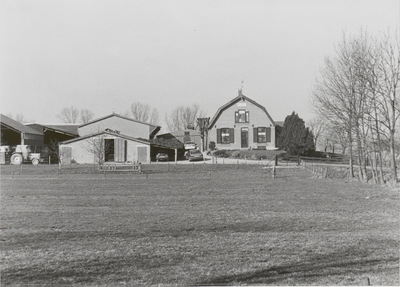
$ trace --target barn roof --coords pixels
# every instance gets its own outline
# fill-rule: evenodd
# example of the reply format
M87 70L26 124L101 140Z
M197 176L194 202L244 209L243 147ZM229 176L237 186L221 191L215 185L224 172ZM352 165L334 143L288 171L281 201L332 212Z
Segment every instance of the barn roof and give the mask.
M58 144L67 144L78 141L97 136L106 134L114 136L128 140L139 142L145 144L150 144L150 140L148 140L140 138L136 138L128 136L123 134L107 131L104 131L96 133L88 134L84 136L76 138L61 142Z
M209 125L209 129L213 126L223 111L230 107L236 103L242 100L245 100L253 104L263 110L270 120L274 126L276 125L272 118L267 111L265 107L251 99L243 95L241 90L239 90L239 95L233 99L229 102L219 108L214 116L211 120Z
M1 129L10 129L20 133L30 134L37 135L42 135L43 137L43 133L36 130L23 124L8 117L2 114L0 114Z
M184 148L184 144L180 141L173 135L170 133L165 133L167 134L162 134L151 140L152 146L163 147L173 149L182 149Z
M28 126L38 130L38 131L43 130L41 131L46 132L47 130L52 131L59 133L64 134L75 137L79 135L78 132L78 128L79 124L49 124L34 123L30 124L25 124Z

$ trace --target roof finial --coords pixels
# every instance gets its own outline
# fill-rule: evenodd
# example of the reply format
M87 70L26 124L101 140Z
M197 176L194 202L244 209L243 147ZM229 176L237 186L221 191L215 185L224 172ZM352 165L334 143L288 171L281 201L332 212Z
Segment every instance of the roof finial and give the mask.
M239 90L239 95L243 101L243 96L242 92L243 88L243 81L244 83L243 79L241 83L241 88Z

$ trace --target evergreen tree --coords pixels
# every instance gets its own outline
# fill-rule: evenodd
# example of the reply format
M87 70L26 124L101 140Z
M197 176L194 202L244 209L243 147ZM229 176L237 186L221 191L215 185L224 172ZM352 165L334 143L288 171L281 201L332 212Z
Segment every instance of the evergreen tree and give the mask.
M313 133L309 129L305 127L305 123L294 111L292 114L286 117L284 124L283 129L278 141L279 148L282 150L286 150L290 155L306 154L314 150L315 150Z

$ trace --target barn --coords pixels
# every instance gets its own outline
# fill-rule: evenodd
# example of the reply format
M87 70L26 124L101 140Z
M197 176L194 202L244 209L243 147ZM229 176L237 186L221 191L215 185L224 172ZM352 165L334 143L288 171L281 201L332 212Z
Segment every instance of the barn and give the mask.
M79 137L61 142L59 145L59 152L62 163L68 163L72 162L81 163L96 163L111 162L116 163L133 162L150 163L151 149L151 141L160 129L160 127L136 120L114 113L109 115L99 118L79 126L78 129Z
M42 146L44 142L44 135L43 133L29 127L2 114L0 114L1 130L1 145L5 145L12 146L19 145Z
M105 162L121 163L130 162L150 163L150 142L151 141L132 137L113 131L104 130L102 132L91 134L65 141L59 144L61 163L78 163L83 164L87 163L91 164L96 163L101 164Z

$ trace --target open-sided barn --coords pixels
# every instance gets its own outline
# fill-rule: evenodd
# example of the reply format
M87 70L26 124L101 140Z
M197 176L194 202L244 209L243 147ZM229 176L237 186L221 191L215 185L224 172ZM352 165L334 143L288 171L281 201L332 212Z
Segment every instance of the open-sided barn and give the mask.
M0 113L1 131L1 144L10 146L19 145L42 146L44 142L44 134L41 132L31 128Z

